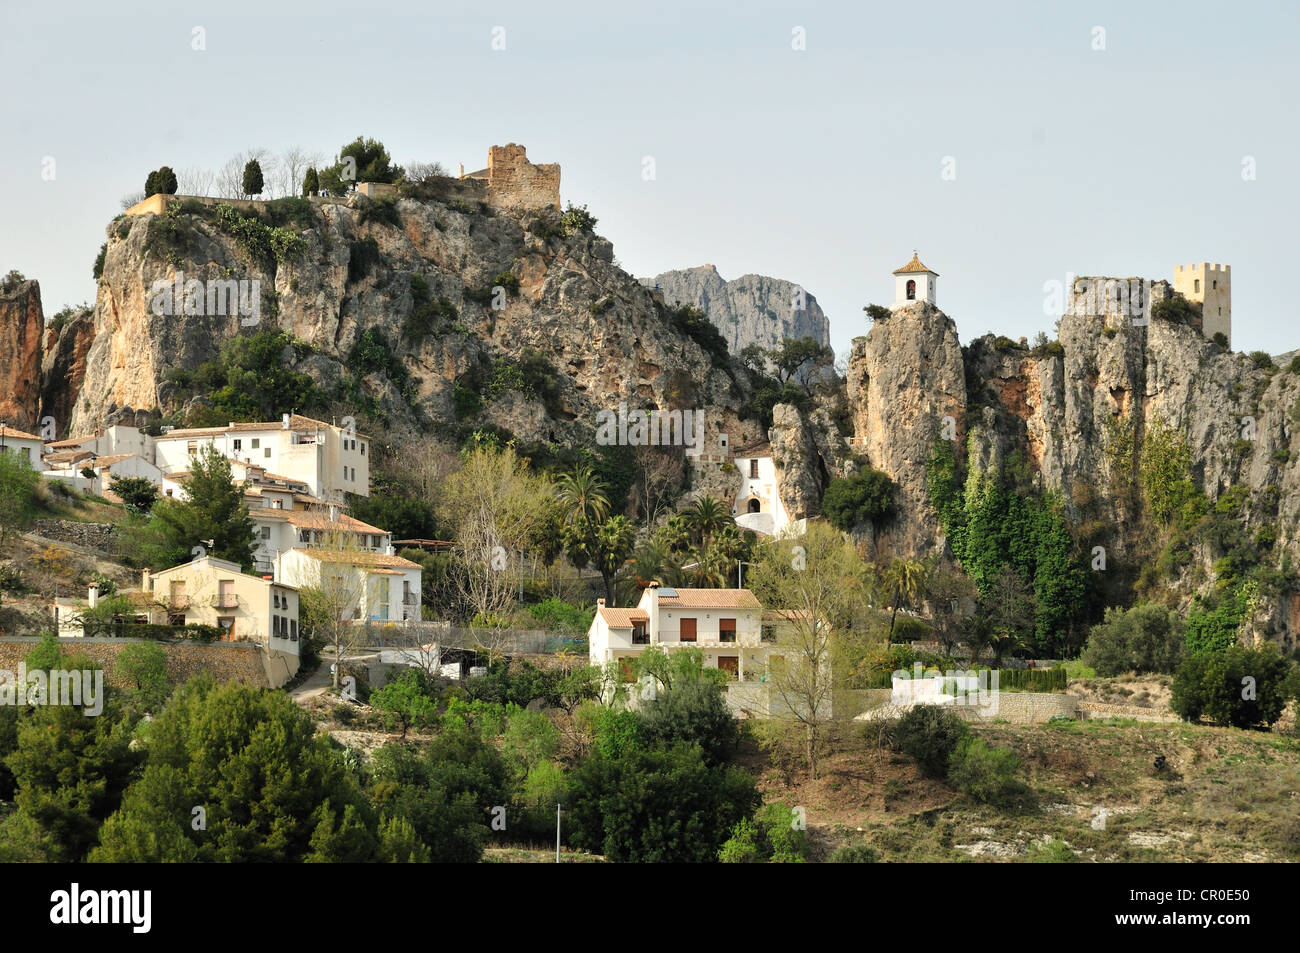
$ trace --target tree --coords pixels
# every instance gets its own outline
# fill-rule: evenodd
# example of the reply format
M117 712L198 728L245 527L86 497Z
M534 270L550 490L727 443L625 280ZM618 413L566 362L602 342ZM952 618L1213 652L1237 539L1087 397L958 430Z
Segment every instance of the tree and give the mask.
M950 756L948 768L948 780L954 787L978 801L1004 809L1008 809L1032 799L1032 791L1015 777L1022 763L1019 757L1009 748L990 747L982 738L966 737L957 746Z
M38 487L41 479L28 461L26 456L15 453L0 453L0 551L3 551L12 538L23 532L34 518Z
M95 844L100 825L117 808L141 758L130 747L132 723L117 712L110 696L100 717L88 717L79 707L67 705L40 705L19 722L16 748L6 761L17 785L16 806L33 820L40 832L41 845L48 859L56 862L81 861ZM82 667L81 660L67 660L61 664L70 669Z
M591 558L604 583L607 605L612 607L616 605L614 582L617 575L634 551L636 528L626 517L619 515L606 520L595 529L591 536L590 549Z
M164 166L149 173L146 179L144 195L145 198L155 194L173 194L177 193L178 183L175 172L169 166Z
M317 557L314 561L319 568L316 585L300 586L299 597L300 615L304 638L315 646L331 645L334 659L332 686L337 690L340 686L346 661L357 649L365 632L361 624L363 605L371 576L366 568L352 564L347 557L361 548L357 537L352 533L326 532L312 548Z
M318 194L320 190L319 178L316 169L310 166L307 170L301 185L302 197L314 196Z
M584 464L561 476L555 483L555 497L562 504L564 511L564 522L566 526L578 524L593 526L603 521L609 514L608 484L598 476L590 466Z
M264 178L260 163L255 159L250 159L245 165L242 176L242 191L244 195L260 195L264 187Z
M890 594L893 605L890 622L889 636L892 640L898 611L903 603L914 604L924 592L927 567L919 560L897 557L882 575L882 583L885 591Z
M1240 728L1267 727L1277 721L1295 690L1295 664L1283 658L1274 643L1264 643L1258 648L1250 649L1235 645L1222 650L1192 653L1180 664L1173 680L1171 706L1183 720L1195 722L1204 717L1216 724Z
M130 684L130 691L139 699L146 710L154 711L160 709L167 699L171 690L171 682L167 672L167 652L162 646L151 642L133 642L123 647L115 662L115 673Z
M946 655L951 655L955 645L969 629L971 623L968 607L973 608L978 594L973 581L957 567L950 562L944 561L932 566L926 574L925 583L925 598L929 605L933 622L935 638L942 644Z
M202 546L207 555L236 563L247 571L253 567L254 528L243 493L243 484L233 481L230 461L211 444L204 444L192 461L189 475L180 480L185 494L185 500L162 500L153 506L150 523L155 531L149 539L151 561L166 565L154 565L156 569L167 568L192 557L193 547Z
M369 701L371 707L388 715L399 724L401 731L401 740L405 742L407 730L412 726L421 727L430 723L437 711L437 706L430 695L425 673L416 668L407 668L390 681L382 688L372 694Z
M710 765L725 764L734 752L739 739L739 727L726 702L721 686L715 680L698 677L679 681L641 706L638 711L643 727L642 736L646 742L668 748L679 742L699 745Z
M1006 566L994 576L988 596L980 601L978 610L987 635L987 643L993 648L995 668L1007 651L1013 651L1029 644L1035 619L1033 591L1014 568Z
M121 499L129 511L140 514L147 514L159 497L158 486L144 477L115 477L108 488Z
M634 749L614 759L595 752L570 775L570 838L576 846L600 852L615 862L712 862L734 826L761 802L752 776L733 766L710 767L698 747L679 744L670 749L650 748Z
M786 338L779 347L766 352L779 381L782 385L792 381L798 384L806 395L811 395L813 384L825 369L833 364L834 356L833 350L810 336L797 339Z
M877 321L889 318L892 313L889 308L875 304L868 304L862 309L866 314L868 319L873 323Z
M758 563L746 579L762 604L786 610L787 620L779 630L768 677L773 694L782 704L774 717L803 731L805 756L811 776L817 778L820 750L831 711L834 684L831 664L832 644L848 629L863 588L870 585L866 567L849 542L830 526L812 524L801 538L768 542L759 550Z
M968 725L948 707L936 705L917 705L907 710L899 720L893 731L893 742L901 752L915 760L923 775L930 778L941 779L947 776L951 755L969 734Z
M286 695L237 684L217 685L210 676L199 676L178 689L168 706L151 724L144 772L125 794L120 808L105 821L90 860L109 862L201 861L210 862L295 862L311 859L370 860L376 846L376 817L323 735L317 735L310 717Z
M1082 660L1102 677L1111 677L1130 671L1137 673L1174 673L1183 657L1184 629L1180 615L1158 603L1141 603L1126 610L1115 606L1106 610L1103 622L1093 626L1082 654Z
M876 529L893 517L897 508L894 500L895 484L887 474L872 468L867 468L853 476L831 480L823 496L822 512L833 526L847 532L866 522L871 522Z
M359 137L341 149L335 163L319 172L320 185L334 194L343 194L360 182L397 183L404 175L402 168L391 165L391 157L381 141Z

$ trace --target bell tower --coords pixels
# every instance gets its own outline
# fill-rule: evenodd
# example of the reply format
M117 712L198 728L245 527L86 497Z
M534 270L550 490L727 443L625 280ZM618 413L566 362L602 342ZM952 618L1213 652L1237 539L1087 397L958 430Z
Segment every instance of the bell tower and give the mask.
M893 272L896 283L895 308L912 304L917 301L923 301L936 306L938 274L920 262L915 250L910 262Z

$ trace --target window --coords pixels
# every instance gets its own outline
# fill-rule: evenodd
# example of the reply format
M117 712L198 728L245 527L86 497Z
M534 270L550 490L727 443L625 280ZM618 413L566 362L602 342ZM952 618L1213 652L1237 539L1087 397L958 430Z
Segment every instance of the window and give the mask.
M766 624L761 625L761 635L760 637L762 642L776 642L776 625Z
M758 459L751 459L749 465L749 475L751 479L757 479L759 476L759 463Z
M198 450L198 445L197 441L187 441L187 453L190 455L196 455Z
M364 456L366 451L366 447L364 443L362 443L360 447L360 453Z
M649 644L649 637L645 622L634 622L632 633L632 644L637 645L644 645Z
M1217 280L1214 280L1212 284L1212 288L1217 289Z
M295 619L290 619L290 640L298 640L298 621Z
M260 535L262 540L269 540L270 536L270 526L263 526L260 531ZM278 506L278 500L276 505Z
M752 499L748 502L747 509L749 513L759 513L761 510L761 502L757 499Z
M915 280L909 280L906 285L906 300L915 300L916 294L916 284Z
M1194 292L1200 292L1201 288L1200 287L1200 280L1195 278L1194 283Z
M251 438L251 449L260 449L260 438Z
M272 452L270 447L266 447L264 451L264 458L268 459L272 457Z
M300 530L299 537L299 541L305 543L310 542L310 531L303 529L305 530Z
M722 642L736 642L736 621L733 617L729 619L719 619L719 640Z
M679 641L684 642L695 642L697 631L697 620L693 618L687 619L680 620Z

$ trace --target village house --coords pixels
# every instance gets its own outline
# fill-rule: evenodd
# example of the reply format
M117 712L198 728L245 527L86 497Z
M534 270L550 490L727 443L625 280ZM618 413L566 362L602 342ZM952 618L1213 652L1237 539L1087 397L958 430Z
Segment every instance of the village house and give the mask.
M294 414L284 414L279 422L230 423L225 427L172 430L155 439L155 463L167 474L189 471L193 457L204 444L212 445L223 455L249 466L256 465L280 475L282 479L302 483L310 495L341 503L347 492L369 496L369 438L346 428Z
M275 579L299 588L316 587L337 596L342 614L341 621L417 621L421 619L422 571L420 564L388 552L369 551L351 548L299 547L275 554L273 561Z
M285 508L273 505L250 507L250 516L255 526L255 568L260 572L272 572L277 556L292 549L326 546L346 552L391 553L391 533L342 513L338 504L327 504L324 511L314 508Z
M37 436L0 423L0 452L12 453L27 460L33 469L39 472L45 469L42 453L43 449L43 440Z
M792 532L802 532L806 520L793 521L779 493L779 476L769 443L763 442L750 444L734 452L733 461L741 480L733 508L733 518L739 527L772 536L782 536Z

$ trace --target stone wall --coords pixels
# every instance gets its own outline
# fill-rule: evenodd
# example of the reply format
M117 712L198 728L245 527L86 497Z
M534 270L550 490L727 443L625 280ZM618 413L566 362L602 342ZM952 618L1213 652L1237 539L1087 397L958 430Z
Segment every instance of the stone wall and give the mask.
M556 164L536 165L527 160L525 147L514 143L503 146L492 146L489 151L488 174L488 200L493 206L503 208L541 209L549 206L560 210L560 166Z
M996 708L954 704L949 706L955 714L967 721L987 723L1002 721L1015 724L1035 724L1044 723L1057 716L1072 718L1077 717L1079 702L1075 697L1064 693L999 692L996 698ZM910 706L884 704L866 711L859 717L868 720L880 718L891 719L901 717Z
M274 687L262 647L256 645L236 643L189 644L161 643L167 654L167 672L173 683L179 684L200 673L209 672L219 682L238 682L259 687ZM103 638L60 639L60 645L64 655L85 654L102 664L107 683L122 688L124 684L115 671L117 655L129 644L146 640ZM18 666L41 640L33 637L7 637L0 640L0 670L17 671ZM287 666L279 663L278 668L282 670ZM283 684L285 678L276 683Z
M1077 704L1078 717L1087 720L1103 720L1111 718L1121 718L1147 722L1175 722L1181 719L1172 711L1126 705L1119 705L1082 701Z
M116 527L112 524L68 521L55 519L38 519L33 522L32 532L47 539L95 550L107 554L114 554L117 549Z

